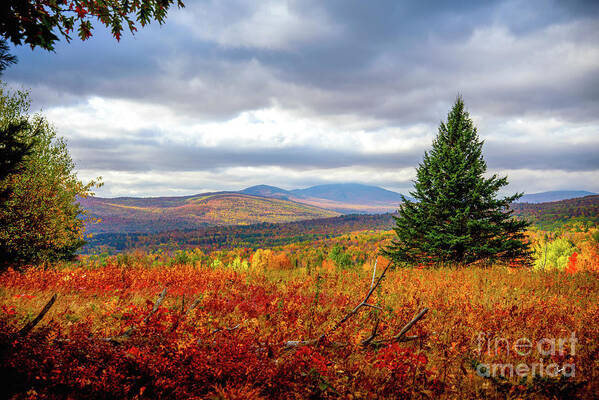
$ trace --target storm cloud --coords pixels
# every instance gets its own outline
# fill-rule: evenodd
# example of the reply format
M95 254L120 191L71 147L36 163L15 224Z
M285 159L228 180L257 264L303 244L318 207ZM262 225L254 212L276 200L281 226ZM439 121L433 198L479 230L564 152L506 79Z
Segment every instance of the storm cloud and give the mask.
M102 195L188 193L260 183L294 187L334 181L359 181L407 191L415 169L458 93L463 96L485 142L485 155L491 172L509 175L513 190L585 189L599 192L599 9L596 1L474 1L440 2L278 1L189 1L186 8L171 12L164 26L153 25L117 42L99 27L90 41L59 44L55 53L16 47L19 62L3 76L11 86L31 88L34 108L42 108L68 142L83 177L102 175L108 180ZM553 182L539 183L539 172L556 177Z

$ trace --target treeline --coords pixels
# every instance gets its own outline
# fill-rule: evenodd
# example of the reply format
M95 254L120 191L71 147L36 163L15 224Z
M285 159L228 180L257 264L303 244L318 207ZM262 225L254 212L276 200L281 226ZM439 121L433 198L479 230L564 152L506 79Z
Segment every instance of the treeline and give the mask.
M599 194L585 197L552 202L534 204L526 203L518 203L512 204L512 208L516 216L523 218L527 218L537 228L543 230L553 231L565 229L584 229L595 226L599 226Z
M89 239L87 244L81 251L87 254L105 252L111 253L134 248L153 249L163 248L172 249L194 248L198 247L209 251L214 250L244 247L253 249L280 246L292 243L330 238L351 232L369 230L390 230L393 225L392 213L371 215L359 214L284 223L264 223L249 225L244 225L209 227L191 230L177 230L152 234L142 233L108 233L98 234Z
M306 220L286 223L263 223L248 225L216 226L193 229L181 229L158 233L103 233L94 235L80 253L86 254L107 252L112 253L132 249L167 249L171 250L197 247L208 251L238 248L247 248L251 249L275 247L295 243L330 238L352 232L368 230L379 231L392 229L393 223L392 213L374 215L364 214L345 215L336 217ZM592 226L599 226L599 196L587 196L587 197L548 203L533 204L525 203L515 203L511 205L516 217L529 219L537 229L552 231L585 228Z

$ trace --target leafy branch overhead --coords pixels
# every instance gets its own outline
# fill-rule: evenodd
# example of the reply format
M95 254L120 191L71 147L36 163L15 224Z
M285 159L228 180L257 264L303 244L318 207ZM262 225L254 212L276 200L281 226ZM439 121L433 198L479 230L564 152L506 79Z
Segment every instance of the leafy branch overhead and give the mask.
M61 36L70 41L74 32L82 41L92 37L93 22L97 22L110 29L111 34L119 41L125 29L135 34L138 25L142 27L155 20L160 24L164 23L169 9L175 4L179 9L185 6L181 0L110 0L106 1L84 0L13 0L0 2L0 35L16 45L29 44L31 48L40 47L47 50L54 50L54 46Z

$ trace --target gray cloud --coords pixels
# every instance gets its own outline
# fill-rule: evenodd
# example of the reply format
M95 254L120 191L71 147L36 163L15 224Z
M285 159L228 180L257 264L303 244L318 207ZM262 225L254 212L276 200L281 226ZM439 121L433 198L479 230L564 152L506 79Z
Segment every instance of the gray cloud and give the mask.
M205 1L190 2L185 9L171 13L165 25L147 27L117 43L100 27L90 42L59 45L55 54L21 48L14 50L21 61L3 76L12 84L33 87L34 106L48 108L85 103L91 96L163 105L178 114L206 121L228 121L245 111L277 107L301 118L328 122L332 128L348 134L361 129L409 128L422 123L433 133L458 93L462 93L470 110L485 125L486 157L491 169L598 171L598 142L588 137L599 130L599 5L596 1L530 0L432 2L389 1L374 3L361 1L288 1L284 9L262 10L270 3L235 0L225 2ZM120 132L118 138L92 139L83 132L69 132L71 150L81 168L99 171L200 171L236 167L280 166L297 171L354 167L383 168L415 167L431 141L422 134L420 144L402 152L371 154L312 145L292 145L284 148L238 146L197 147L177 144L167 136L177 132L176 126L168 133L147 130L132 136ZM562 135L545 141L523 129L523 140L509 142L509 133L498 129L502 121L521 120L524 125L557 119L563 123ZM572 133L584 125L586 145L572 140Z
M228 167L253 167L276 166L298 170L361 167L388 169L414 167L422 160L423 153L431 145L400 152L367 153L354 151L325 149L307 146L296 146L273 149L263 148L236 148L231 146L203 147L172 143L163 143L149 134L144 138L138 137L125 141L114 139L90 139L82 138L74 139L69 142L71 151L78 160L78 167L85 169L123 171L131 172L140 171L213 171ZM518 169L578 171L590 171L599 170L599 141L591 143L523 143L515 144L490 141L484 147L486 161L490 169Z

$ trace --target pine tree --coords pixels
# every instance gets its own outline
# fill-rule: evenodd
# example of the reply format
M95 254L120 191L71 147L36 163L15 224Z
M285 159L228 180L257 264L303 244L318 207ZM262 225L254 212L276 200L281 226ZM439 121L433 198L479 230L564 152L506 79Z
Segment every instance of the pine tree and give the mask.
M417 178L414 184L414 191L409 194L416 200L411 201L402 196L402 204L395 219L396 225L394 229L397 237L382 253L398 264L430 263L441 264L458 264L463 265L483 260L489 262L519 258L527 259L529 254L528 244L524 240L524 232L529 222L514 219L509 204L521 197L521 193L503 198L497 198L497 191L508 184L507 177L484 177L487 167L482 155L483 142L478 137L477 130L464 107L463 99L459 96L448 115L446 123L441 123L430 152L425 152L423 160L417 169Z

